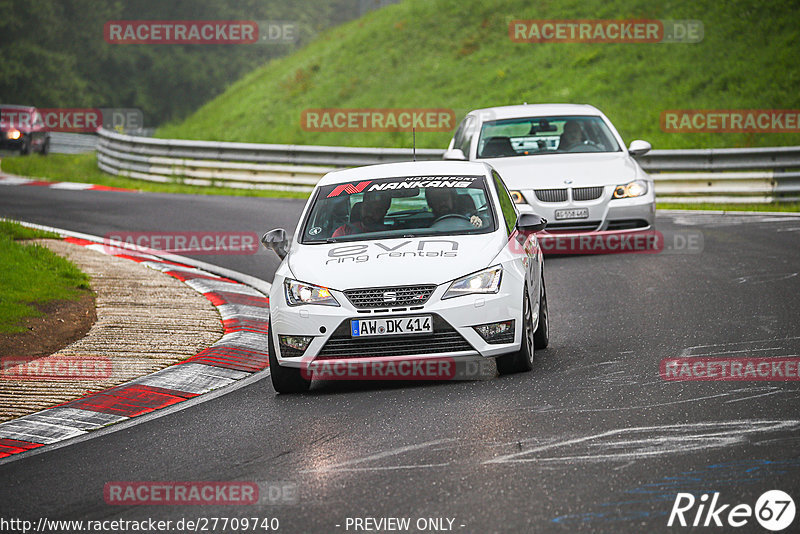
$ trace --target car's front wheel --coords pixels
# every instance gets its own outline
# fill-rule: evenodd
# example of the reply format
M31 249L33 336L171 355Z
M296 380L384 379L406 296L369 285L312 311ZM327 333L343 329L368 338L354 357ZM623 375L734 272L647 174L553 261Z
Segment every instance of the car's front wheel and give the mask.
M500 374L507 374L530 371L533 367L534 345L534 334L532 322L532 312L527 289L524 289L522 326L523 328L520 350L514 353L502 356L496 358L497 367Z
M20 146L20 155L29 155L31 152L31 141L30 137L25 137L23 140L22 144Z
M534 349L546 349L549 343L549 317L547 305L547 297L544 276L542 273L541 284L541 291L539 305L539 317L537 329L534 333Z
M279 393L296 393L308 391L312 381L307 379L302 376L301 368L293 368L283 367L278 364L273 338L271 324L270 320L268 330L268 337L269 363L271 379L275 391Z

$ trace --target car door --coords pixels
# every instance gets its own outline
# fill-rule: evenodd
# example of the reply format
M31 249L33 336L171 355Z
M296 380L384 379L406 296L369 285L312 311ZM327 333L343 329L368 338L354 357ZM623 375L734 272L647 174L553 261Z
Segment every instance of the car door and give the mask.
M535 234L526 235L521 242L523 236L516 231L516 224L519 214L502 179L497 171L493 169L492 174L500 205L503 219L509 234L513 240L513 249L519 256L526 273L526 286L530 300L533 306L532 312L538 313L538 309L541 274L541 263L540 252Z

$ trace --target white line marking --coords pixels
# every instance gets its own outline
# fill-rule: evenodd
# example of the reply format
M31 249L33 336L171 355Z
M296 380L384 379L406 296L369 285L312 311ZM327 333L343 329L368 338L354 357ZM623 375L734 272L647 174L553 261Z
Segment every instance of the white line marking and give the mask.
M726 404L731 403L739 402L752 399L768 396L781 393L788 393L788 391L780 390L772 391L767 393L736 399L732 399L725 402Z
M800 420L780 421L760 421L744 420L734 421L637 427L618 429L583 437L563 441L497 457L483 462L485 464L613 460L629 460L653 456L729 446L743 441L745 434L772 432L800 427ZM587 450L588 454L553 457L522 458L525 456L558 448L596 441L611 437L636 432L660 432L664 434L640 439L620 440L596 443L593 450ZM631 445L637 445L641 447L608 454L597 454L596 450L610 450ZM694 430L697 434L689 434Z
M793 337L777 338L753 340L748 341L734 342L700 345L692 346L684 348L680 356L684 357L695 356L695 354L691 354L692 349L706 348L711 347L721 347L738 346L747 344L766 343L786 342L800 339L800 336L795 336ZM706 354L698 354L702 356Z
M455 441L455 438L447 438L413 445L404 446L374 454L365 457L353 459L347 461L318 468L305 470L300 473L326 472L336 470L340 468L398 455L403 453L421 449L433 446Z

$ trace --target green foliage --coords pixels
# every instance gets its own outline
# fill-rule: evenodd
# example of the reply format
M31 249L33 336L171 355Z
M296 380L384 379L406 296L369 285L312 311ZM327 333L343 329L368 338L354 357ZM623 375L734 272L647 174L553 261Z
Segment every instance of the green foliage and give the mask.
M0 220L0 235L4 235L16 240L43 238L51 238L58 239L60 235L50 232L26 227L15 221L7 220Z
M12 333L25 331L20 324L27 317L42 315L32 304L37 303L44 303L54 300L76 300L90 288L88 276L82 272L72 263L39 244L24 244L14 240L20 233L18 228L4 224L0 226L0 333Z
M800 13L794 0L776 0L766 7L752 1L563 0L556 2L531 2L527 0L406 0L325 32L304 48L250 72L183 122L174 121L158 130L159 137L276 143L405 147L411 144L411 133L352 133L303 131L299 121L304 108L381 108L396 107L451 108L459 118L470 109L520 103L591 103L606 112L627 142L639 138L649 140L655 148L683 148L800 145L800 134L664 133L660 126L661 111L679 109L800 109L800 71L797 67ZM614 44L570 43L520 44L508 39L508 25L514 19L579 19L584 18L632 19L645 18L666 20L697 19L704 23L704 40L699 43ZM417 146L443 148L453 133L417 133Z
M0 0L0 32L2 36L0 70L0 103L34 105L40 107L133 107L143 110L146 127L185 117L209 99L223 92L233 80L261 65L302 45L323 28L349 20L359 15L359 0L239 0L235 3L222 0L182 0L171 2L160 0L38 0L34 2ZM104 41L103 28L108 20L280 20L297 22L299 30L298 43L289 45L199 45L109 44Z

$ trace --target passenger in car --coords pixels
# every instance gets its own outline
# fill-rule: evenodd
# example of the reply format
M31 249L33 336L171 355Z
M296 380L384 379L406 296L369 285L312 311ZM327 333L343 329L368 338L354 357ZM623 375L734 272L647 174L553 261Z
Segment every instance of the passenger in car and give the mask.
M336 229L331 237L337 237L359 233L380 231L385 229L384 220L391 203L391 198L386 196L373 193L366 193L362 202L357 202L352 206L350 214L350 221Z

